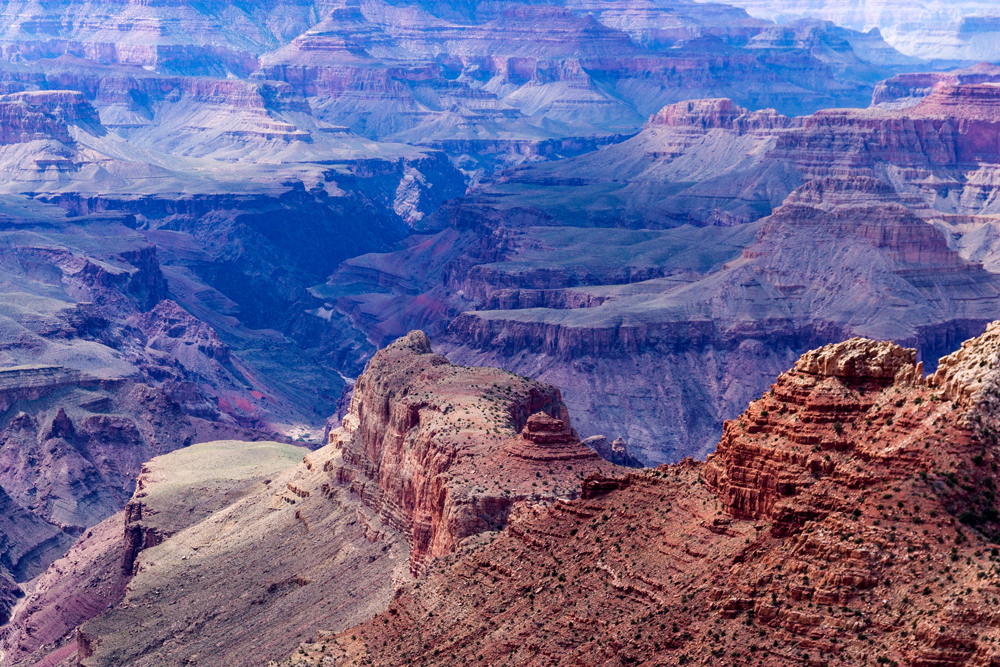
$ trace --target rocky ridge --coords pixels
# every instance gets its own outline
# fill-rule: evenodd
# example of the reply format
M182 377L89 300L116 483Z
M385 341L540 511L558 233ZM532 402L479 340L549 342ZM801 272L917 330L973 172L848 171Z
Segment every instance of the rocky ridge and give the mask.
M685 461L620 477L589 479L582 499L519 515L500 538L482 548L450 558L395 598L386 613L342 633L322 633L280 665L450 663L457 661L564 664L699 664L725 657L768 665L850 663L933 665L988 665L998 653L992 611L998 592L997 511L992 472L998 457L994 432L978 423L992 406L970 400L996 372L1000 322L939 365L940 374L925 378L914 363L916 352L891 343L854 339L807 353L738 419L729 421L718 451L706 462Z
M318 629L350 627L385 609L395 590L449 555L494 539L517 513L581 497L581 485L620 470L580 443L566 420L566 411L555 388L494 369L457 367L432 352L427 336L415 331L377 354L356 384L349 413L323 448L309 453L289 445L230 442L199 444L157 458L143 468L134 494L123 511L83 535L64 558L52 564L17 609L3 636L3 652L12 665L76 655L81 665L145 664L256 664L263 656L277 659ZM178 635L176 609L184 609L186 632Z
M875 34L903 53L931 60L940 59L958 61L996 61L998 53L998 31L996 7L986 0L960 0L956 2L930 2L915 6L902 0L864 0L847 4L825 0L802 3L756 0L735 0L732 4L744 8L754 17L776 20L781 23L805 19L820 19L834 22L838 25Z

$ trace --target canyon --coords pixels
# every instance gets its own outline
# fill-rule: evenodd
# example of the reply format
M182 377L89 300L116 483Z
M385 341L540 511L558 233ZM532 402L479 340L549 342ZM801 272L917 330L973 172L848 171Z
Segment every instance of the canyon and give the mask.
M0 2L0 404L0 646L5 664L39 667L122 665L501 661L697 661L748 650L764 664L873 656L910 664L988 664L994 637L967 629L985 617L997 515L992 506L994 324L1000 303L997 185L1000 79L992 25L988 6L926 4L912 16L888 2L856 5L640 0L445 3L428 0ZM906 543L882 526L899 520L936 529ZM860 637L842 645L832 640L845 627ZM597 601L614 617L597 618L585 607ZM907 501L886 511L877 494Z
M583 156L511 170L429 217L421 241L387 255L366 255L346 261L316 293L375 340L389 340L418 325L440 339L443 349L459 362L500 366L559 386L582 434L622 436L646 465L709 453L723 425L805 349L855 336L890 339L915 348L928 368L963 339L980 333L996 311L994 178L999 70L991 65L939 75L900 75L879 85L875 105L863 110L829 110L792 118L769 111L751 111L725 99L684 102L664 107L637 136Z
M279 666L430 663L695 664L722 658L751 659L764 665L829 664L983 665L997 653L993 610L999 569L994 544L1000 533L995 487L1000 369L1000 321L925 372L915 349L859 337L806 352L726 428L714 454L639 471L610 464L579 443L555 388L496 369L458 366L432 351L426 335L415 331L378 352L357 384L349 412L319 451L278 443L203 443L152 459L125 510L81 536L66 557L52 564L5 628L2 648L11 664L264 664Z
M735 0L731 4L741 7L757 18L775 20L782 23L806 19L815 19L831 21L838 25L864 32L875 31L895 48L908 55L930 59L996 61L1000 50L1000 14L993 3L982 0L960 0L953 2L934 0L917 4L892 0L862 0L858 2L845 3L828 0L809 0L805 2L795 2L763 0Z
M347 631L320 633L276 665L529 664L709 664L714 662L789 665L851 664L988 665L998 656L996 623L998 514L995 487L998 363L1000 359L1000 322L938 363L936 372L925 377L915 349L859 338L818 348L802 356L736 419L728 421L717 451L707 458L583 481L581 499L523 512L494 542L441 560L424 581L407 584L381 615Z
M398 587L420 579L439 558L495 538L522 511L577 499L586 480L625 471L584 446L571 428L558 389L496 369L455 366L434 352L424 333L413 332L377 353L356 385L347 416L318 451L282 443L225 441L196 444L155 458L143 466L134 494L123 510L83 534L65 556L48 567L29 596L19 603L0 637L4 658L11 664L54 664L69 660L84 665L261 664L261 660L281 658L318 631L351 627L386 609Z
M324 444L330 415L343 415L352 385L378 348L418 327L440 333L467 308L459 301L398 315L392 303L372 319L351 301L328 297L331 276L346 275L334 288L367 292L350 277L355 259L398 251L419 253L426 234L439 232L443 217L476 201L481 188L519 165L556 164L629 141L661 107L682 100L725 95L750 108L773 107L786 115L867 103L881 81L927 68L874 35L814 21L780 27L733 6L677 0L671 3L449 4L422 2L275 0L263 3L71 2L0 4L0 364L5 408L0 418L0 488L17 526L3 527L2 570L5 615L77 538L125 508L145 461L171 451L215 440L298 442L315 449ZM660 434L639 400L633 418L604 421L609 411L573 415L586 436L606 435L593 446L618 463L636 466L669 457L674 450L649 442ZM705 436L721 423L711 418L688 429Z

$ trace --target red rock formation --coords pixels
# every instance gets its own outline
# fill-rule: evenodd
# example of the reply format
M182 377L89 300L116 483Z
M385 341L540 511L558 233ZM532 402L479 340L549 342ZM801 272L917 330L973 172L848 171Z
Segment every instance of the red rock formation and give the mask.
M504 447L509 456L541 462L574 461L594 460L599 457L595 452L581 445L580 441L563 420L552 417L544 413L537 413L529 417L521 433Z
M612 476L618 469L581 444L566 420L566 410L555 388L494 369L457 367L432 352L426 335L416 331L379 352L356 384L344 426L331 432L330 443L281 473L264 473L254 462L238 455L249 443L214 443L183 449L144 465L131 500L115 519L119 538L98 553L82 540L68 559L52 565L28 605L19 611L3 645L11 657L57 655L75 625L82 623L74 646L82 665L103 665L113 656L128 655L132 665L173 664L211 647L227 647L225 655L198 658L207 664L226 664L234 656L286 646L296 632L321 627L325 618L346 627L383 610L407 571L419 574L455 551L487 540L507 525L508 517L587 495L597 496L619 486ZM74 603L61 615L56 597L93 580L103 593L107 581L130 584L116 599L95 598L90 606ZM189 642L164 642L164 633L171 634L177 608L200 629ZM291 610L297 600L322 607L323 612L297 606L286 621L274 623L275 609ZM309 586L314 576L339 588L335 596L322 586ZM135 635L136 614L155 621ZM160 334L188 322L181 316L162 325ZM191 576L213 580L212 586L186 586ZM149 595L161 600L152 616L145 606ZM272 577L276 567L285 579L264 581L262 570ZM167 308L147 324L156 325L172 312ZM240 475L213 465L232 465L235 459ZM162 589L169 589L172 602L162 605ZM258 599L246 596L247 586L260 590ZM42 624L46 631L36 637L32 629ZM363 562L346 569L350 558ZM218 600L230 598L221 612ZM218 521L228 526L223 537Z
M546 503L578 496L580 476L593 471L610 471L614 467L580 444L568 427L568 416L557 389L496 369L454 366L431 350L430 342L422 332L414 332L377 353L353 389L350 412L329 438L343 448L344 466L333 472L338 481L348 486L387 523L405 535L411 549L411 570L419 574L434 558L450 553L466 538L481 532L502 529L516 504Z
M781 376L764 398L754 403L738 420L728 421L716 452L708 458L704 475L709 486L716 490L727 512L736 517L752 519L769 518L772 522L772 530L782 533L796 532L805 521L816 519L816 504L800 498L823 476L838 472L832 458L823 455L827 450L855 454L863 446L869 428L860 428L859 423L872 424L872 416L882 416L875 408L880 392L900 377L922 383L922 374L915 366L915 350L906 350L892 344L853 339L845 343L831 345L804 355L791 371ZM844 435L845 422L864 433L850 437ZM855 486L864 482L862 478L852 478L848 483ZM871 433L884 428L883 424L874 424Z
M488 664L711 664L723 658L763 665L892 664L946 667L990 665L1000 655L994 610L1000 584L996 544L1000 522L993 470L1000 460L994 429L981 427L997 406L983 398L995 392L1000 335L1000 322L940 365L944 370L926 383L914 361L914 350L857 338L806 354L738 419L729 422L718 451L707 463L685 462L612 479L593 476L584 482L584 498L520 515L494 543L461 552L431 571L427 580L400 593L385 614L346 632L320 635L281 665L364 664L376 665L481 663Z
M995 82L1000 81L1000 67L986 63L981 63L970 68L944 72L908 73L898 75L879 83L875 88L872 101L873 106L899 104L907 105L915 103L942 87Z

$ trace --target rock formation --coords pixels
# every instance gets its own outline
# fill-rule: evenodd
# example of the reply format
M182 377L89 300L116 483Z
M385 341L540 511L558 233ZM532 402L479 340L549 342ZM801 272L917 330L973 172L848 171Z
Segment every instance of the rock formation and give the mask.
M462 361L505 366L565 386L582 434L622 433L611 445L590 443L613 462L635 466L708 449L721 423L804 348L854 334L885 335L918 346L924 358L981 327L994 304L994 245L988 236L962 233L992 211L990 172L996 104L987 72L938 77L927 92L917 80L897 80L884 95L913 108L791 115L866 103L879 80L920 67L889 48L880 37L814 21L779 27L722 4L574 0L564 3L329 2L325 0L67 2L0 3L0 503L10 521L0 526L0 614L29 594L8 637L20 660L37 658L80 621L102 611L80 636L80 658L98 663L204 660L207 643L192 652L170 616L141 616L188 564L204 563L206 583L228 592L247 581L227 578L179 546L214 532L208 516L182 528L152 514L135 481L149 458L219 438L325 441L326 424L375 350L417 327L430 327ZM278 654L329 610L330 627L345 627L385 604L391 585L506 524L522 507L614 492L614 467L581 445L557 390L498 370L471 370L445 363L418 335L384 351L355 388L347 420L322 455L267 500L281 507L281 527L323 526L343 539L322 554L320 532L307 533L314 575L356 582L316 618L295 606L320 603L292 562L292 537L270 535L265 511L233 543L267 542L251 564L213 542L219 565L275 570L267 590L221 614L183 580L171 592L219 647ZM811 238L855 248L843 257L821 247L811 264L795 248ZM348 604L370 582L342 570L369 558L385 579ZM831 298L823 273L861 278L849 298ZM119 545L104 522L125 507L128 529ZM138 617L148 622L145 646L123 639ZM271 596L290 624L266 631ZM888 306L874 317L847 309L848 300ZM846 177L844 189L829 182L795 191L808 180ZM107 570L113 548L124 552L120 571ZM149 574L142 567L162 560L175 569ZM851 263L875 267L871 276L848 273ZM246 634L228 632L244 614Z
M596 453L581 445L580 441L563 421L540 412L529 417L521 433L506 445L506 452L513 457L540 462L579 461L594 460Z
M343 428L330 433L331 442L343 449L344 464L331 472L340 483L345 484L386 522L405 536L411 549L411 570L418 575L433 558L452 552L464 539L483 532L501 530L514 506L527 502L540 503L577 497L580 479L592 472L606 472L614 468L581 444L567 425L568 415L556 388L495 369L454 366L431 350L430 342L422 332L413 332L376 354L355 386L349 414L343 419Z
M351 325L353 310L329 307L316 289L342 262L366 253L390 251L414 230L425 229L437 208L506 166L589 153L639 130L648 114L676 99L727 94L752 107L775 106L789 113L862 102L897 66L843 44L844 29L815 28L793 46L755 39L774 27L732 7L683 1L656 8L617 2L448 6L427 1L401 5L377 1L275 0L262 3L90 2L0 3L0 282L3 286L0 367L14 373L35 366L0 402L23 400L2 424L0 483L14 502L73 537L121 508L145 459L188 443L225 437L294 439L319 445L327 418L383 339ZM45 431L62 408L75 432ZM42 463L74 471L61 481L37 469ZM57 374L38 397L31 374ZM400 316L408 325L389 339L425 324ZM43 567L58 548L33 565Z
M499 366L559 385L583 437L613 429L627 439L636 457L649 464L707 453L717 440L723 424L806 349L853 336L883 337L915 348L928 366L963 339L979 333L996 312L996 224L991 195L999 157L995 149L998 92L989 66L926 77L926 91L916 76L889 82L908 103L857 110L831 110L797 118L743 108L724 98L676 103L652 115L640 135L591 154L515 170L442 209L424 224L445 228L429 239L389 255L370 255L345 262L316 293L377 341L392 338L417 323L442 336L444 350L461 362Z
M557 389L495 369L457 367L433 352L425 334L413 332L376 354L356 385L350 411L325 447L313 452L277 443L220 442L194 445L157 458L145 465L126 509L85 533L64 558L51 565L16 611L3 636L3 655L18 665L76 655L82 665L183 665L194 659L203 664L242 664L281 657L317 630L350 627L386 609L395 589L451 554L496 538L512 516L581 497L620 469L580 444L569 425ZM178 636L179 610L183 608L185 632Z
M280 665L363 664L379 665L480 663L531 664L707 664L724 658L765 665L838 664L984 665L996 657L997 628L989 619L996 603L998 514L993 478L999 455L994 430L981 424L995 405L945 395L976 397L997 373L999 322L940 365L941 374L925 379L914 362L917 351L886 342L853 339L807 353L740 417L728 422L717 452L706 462L688 461L611 478L588 478L585 498L522 514L491 544L457 554L396 596L386 613L341 633L321 633Z

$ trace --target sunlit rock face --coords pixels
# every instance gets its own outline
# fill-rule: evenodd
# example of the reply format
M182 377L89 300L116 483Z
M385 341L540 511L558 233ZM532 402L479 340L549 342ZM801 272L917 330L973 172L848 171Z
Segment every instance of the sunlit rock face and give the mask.
M356 661L386 667L416 662L438 665L477 661L518 665L659 661L709 665L722 654L751 653L756 663L770 667L821 661L834 655L848 663L864 663L874 643L883 664L976 665L994 653L997 630L982 620L992 613L993 597L975 586L991 576L998 522L993 466L998 457L995 427L998 322L982 336L962 343L961 350L940 361L940 372L925 381L914 349L860 337L814 349L803 356L727 426L716 452L703 462L689 459L650 470L584 480L580 500L520 514L500 537L441 563L424 580L403 586L385 612L347 631L323 633L277 665L301 667ZM910 628L904 636L896 624L902 619ZM954 583L939 576L945 566Z

